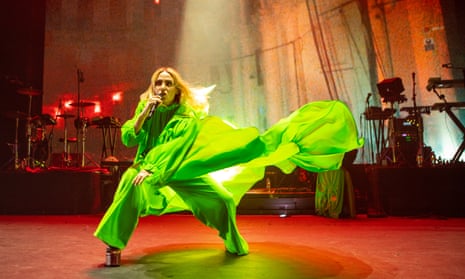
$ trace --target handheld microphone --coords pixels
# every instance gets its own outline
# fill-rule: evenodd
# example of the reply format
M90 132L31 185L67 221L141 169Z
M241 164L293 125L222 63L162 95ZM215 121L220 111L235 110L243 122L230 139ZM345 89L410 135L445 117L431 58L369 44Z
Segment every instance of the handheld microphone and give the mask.
M154 104L153 104L149 113L148 115L149 119L153 114L160 103L158 102Z
M152 105L151 109L148 115L148 118L150 118L153 114L157 108L159 106L160 102L156 102L156 103ZM157 92L156 95L159 96L161 95L161 92Z
M443 69L444 68L448 68L452 67L452 63L448 63L446 64L442 64Z

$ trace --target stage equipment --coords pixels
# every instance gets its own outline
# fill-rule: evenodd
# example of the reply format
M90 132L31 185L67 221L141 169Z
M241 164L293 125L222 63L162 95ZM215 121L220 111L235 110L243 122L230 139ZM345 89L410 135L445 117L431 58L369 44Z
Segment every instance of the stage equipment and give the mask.
M95 102L85 101L79 101L81 102L76 102L70 103L70 106L77 107L86 107L95 106L96 104Z
M402 103L406 101L408 99L402 94L400 94L404 91L404 87L401 79L397 77L394 78L386 79L377 84L377 86L379 93L383 99L383 102L388 103Z
M33 167L39 166L44 168L49 160L51 139L52 133L53 127L56 123L56 120L52 118L50 114L43 114L34 116L31 120L32 130L32 147ZM52 128L47 128L51 126Z
M429 91L436 89L456 88L460 88L465 86L464 84L464 80L463 79L443 80L439 77L428 78L428 83L426 89Z
M93 118L90 124L91 126L95 126L102 130L102 147L101 160L103 161L109 156L114 156L114 151L116 140L117 131L121 127L121 123L119 119L111 116L103 117L99 117ZM108 148L110 152L108 154Z
M446 103L437 103L433 104L432 109L433 110L437 110L441 112L445 111L450 118L456 125L462 133L463 135L462 139L462 143L459 146L451 161L454 164L458 162L462 154L465 149L465 127L461 122L457 116L452 112L452 108L465 108L465 102L456 102L450 103L444 102Z
M445 63L447 64L442 64L442 67L445 68L452 69L461 70L462 72L463 79L442 80L440 77L432 77L428 79L428 83L426 87L427 91L431 91L433 90L436 95L442 100L444 100L444 96L437 93L436 89L455 88L461 88L465 87L465 67L461 66L456 66L451 63Z
M449 108L450 109L455 108L460 109L465 107L465 102L451 102L447 103L436 103L431 106L431 110L436 110L442 112Z
M81 146L78 145L78 153L80 153L81 159L81 167L85 166L86 151L85 146L86 148L86 140L87 128L90 123L89 118L84 117L83 109L88 107L92 107L96 105L94 102L86 101L81 100L81 95L80 84L84 82L84 76L83 71L78 68L77 71L77 102L71 103L70 105L77 108L77 118L74 123L77 130L78 138L78 142L80 138Z
M396 111L394 108L394 104L399 104L404 102L408 99L401 93L404 91L404 87L402 81L399 77L393 77L395 78L386 79L377 84L377 87L380 95L385 103L390 103L391 107L391 110ZM378 162L382 162L388 159L388 154L390 150L392 157L390 161L394 164L398 163L397 155L397 145L395 141L395 136L394 117L392 114L388 119L388 138L389 148L384 149L379 156Z
M20 88L22 89L18 89L17 92L18 94L30 96L40 96L42 94L41 91L35 89L29 88Z
M449 103L446 99L445 95L438 93L437 89L449 88L454 87L465 87L465 71L465 67L461 67L453 66L452 63L442 64L442 67L447 68L454 69L458 69L462 70L462 74L464 79L452 80L441 80L441 78L430 78L428 81L427 90L431 92L431 89L442 102L443 103L437 103L432 106L433 110L445 111L450 118L456 125L463 135L462 142L459 146L451 161L452 165L458 162L465 148L465 126L461 122L457 116L452 112L452 108L460 108L465 107L465 102L461 102Z
M396 148L398 152L398 161L405 164L405 165L422 167L424 163L423 157L424 147L421 142L422 142L421 137L422 139L420 127L422 127L422 119L415 116L416 115L412 115L405 118L393 118L394 126L395 140Z
M78 132L78 141L80 140L81 145L81 149L79 153L80 153L81 159L81 167L85 166L86 149L86 145L87 129L90 124L90 120L89 118L84 116L83 110L81 110L81 115L75 119L74 124ZM79 108L89 107L95 105L95 103L89 102L81 102L78 104L73 104Z
M40 114L42 115L37 115L32 118L32 120L35 125L43 127L43 126L54 125L56 124L56 120L52 118L50 114Z
M68 137L68 128L67 119L76 117L72 114L60 114L55 116L58 118L63 118L64 122L64 136L62 140L59 141L63 141L64 145L63 158L64 165L68 167L71 165L71 160L69 146L69 142L70 142L74 141L72 140Z
M433 160L434 154L429 146L425 145L422 138L423 132L423 119L419 114L424 114L431 115L432 106L417 106L415 107L403 107L399 109L409 114L405 119L399 119L396 124L398 128L396 135L397 135L397 141L411 165L414 165L416 160L416 164L421 164L425 166L433 164ZM416 158L412 158L415 149L416 149L414 144L410 143L412 139L415 141L418 146ZM417 135L416 137L412 137L412 135ZM419 154L422 154L420 158ZM412 129L416 128L416 130Z
M410 115L415 115L415 111L418 113L424 114L428 114L428 116L431 112L432 108L431 106L416 106L416 110L415 107L404 107L400 108L400 111L404 111L408 113Z
M27 150L27 155L25 159L24 158L25 163L25 167L34 165L33 164L32 153L32 121L31 123L32 117L31 113L32 107L32 98L35 96L39 96L41 95L41 91L35 89L29 88L22 88L17 90L17 93L21 95L25 95L29 97L28 108L27 120L26 125Z
M391 117L397 111L394 109L389 109L391 108L382 109L381 107L377 107L372 106L368 107L367 107L364 113L365 116L367 120L385 120Z
M424 143L423 130L424 132L423 120L422 116L418 109L416 102L416 90L415 92L416 87L415 74L413 71L412 76L412 90L413 114L409 117L411 121L408 122L412 124L415 128L416 126L417 136L417 146L416 159L416 163L418 167L422 167L423 166L424 156Z
M370 127L369 131L370 133L369 138L374 139L374 148L371 144L371 156L372 162L377 161L383 149L387 144L386 136L385 131L385 120L391 118L395 112L395 110L390 108L382 109L381 107L367 106L364 113L365 119L370 121ZM376 153L376 158L374 157Z
M2 184L0 198L0 212L3 214L29 214L33 215L50 214L94 214L102 212L101 203L102 188L101 183L102 176L101 171L64 171L60 169L51 168L46 170L39 170L36 172L1 172L1 178Z
M27 119L28 115L25 113L18 111L8 111L4 113L4 116L11 119L15 119L15 139L13 144L8 144L12 149L13 156L12 157L5 165L9 165L13 160L14 162L14 169L16 170L20 168L21 167L21 163L19 157L19 123L20 119L25 120Z

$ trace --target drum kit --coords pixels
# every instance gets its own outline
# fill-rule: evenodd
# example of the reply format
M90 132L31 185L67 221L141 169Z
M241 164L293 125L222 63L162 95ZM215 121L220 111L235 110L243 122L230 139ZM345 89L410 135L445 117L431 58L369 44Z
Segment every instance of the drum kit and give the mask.
M48 139L46 136L46 127L50 125L54 125L55 121L48 115L38 115L32 116L31 109L32 111L32 98L41 95L41 91L30 88L24 88L17 90L17 94L28 96L28 112L26 113L19 111L11 111L4 113L7 118L15 119L15 139L12 145L13 149L14 168L17 169L40 164L39 161L45 163L48 151ZM20 159L19 154L19 138L20 120L26 120L26 131L27 151L24 159Z
M54 126L56 125L58 118L64 119L64 138L59 140L64 143L63 156L63 166L72 166L70 154L70 142L78 142L77 138L70 138L68 134L68 119L76 117L75 115L66 113L55 115L55 118L48 114L32 115L32 98L38 96L42 95L41 91L30 88L16 90L17 94L28 96L28 112L26 113L19 111L9 111L4 113L6 117L15 120L15 136L13 144L9 144L12 148L13 155L9 163L14 160L14 170L29 168L45 167L48 163L51 153L51 143ZM78 116L75 120L75 125L78 130L82 145L81 153L82 155L82 166L84 163L86 134L86 130L89 124L88 118ZM19 146L20 136L20 121L25 121L25 135L26 147L24 158L20 158ZM72 103L69 105L75 107L81 112L83 108L94 106L94 102L81 101Z
M96 165L99 165L91 159L86 153L86 145L87 127L94 125L102 129L103 142L102 155L106 157L106 143L108 136L112 135L109 141L110 145L111 156L113 156L116 132L111 133L111 128L119 128L121 125L117 119L112 117L105 117L96 121L92 120L85 116L84 109L96 106L95 102L81 100L80 84L84 82L84 75L81 69L77 69L77 101L68 105L77 110L75 114L70 114L63 108L61 100L54 118L48 114L33 115L31 110L33 97L42 95L41 91L30 88L25 88L24 83L18 80L14 80L15 85L20 86L16 93L28 97L28 112L15 111L6 113L6 118L15 119L15 139L14 144L8 144L12 149L13 156L7 164L8 166L14 159L14 168L19 169L41 167L47 167L52 156L53 158L51 163L55 166L64 167L84 167L86 158ZM58 119L64 119L64 137L59 140L63 143L63 150L60 163L51 151L53 135L53 131ZM21 148L21 154L27 153L21 156L19 150L19 141L23 139L23 134L18 133L23 128L20 124L20 120L25 121L26 131L25 130L27 152L24 152ZM68 133L69 129L68 119L75 118L74 123L76 130L76 137L69 137ZM76 143L76 154L80 158L71 158L70 147L70 143Z

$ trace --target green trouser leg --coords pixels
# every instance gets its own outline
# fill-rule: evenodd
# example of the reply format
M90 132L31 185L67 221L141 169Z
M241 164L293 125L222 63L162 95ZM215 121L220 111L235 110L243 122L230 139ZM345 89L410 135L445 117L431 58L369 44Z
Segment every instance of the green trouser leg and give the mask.
M227 250L232 253L240 255L244 255L248 253L248 244L239 233L236 222L236 207L231 193L207 176L194 179L170 182L170 186L181 198L193 213L195 217L205 224L218 230L220 235L223 239ZM133 168L129 168L123 175L115 195L113 202L103 217L94 234L98 238L108 245L122 249L126 246L138 223L139 217L148 213L158 215L165 209L166 205L165 201L162 196L154 199L155 192L150 184L144 183L139 186L135 186L131 183L139 171Z
M143 208L145 208L145 203L142 196L143 194L142 187L136 187L131 183L139 171L133 168L129 168L123 175L121 179L112 203L101 220L94 234L98 238L108 245L122 249L126 246L129 239L137 226L139 217Z
M203 176L195 179L179 181L174 181L170 182L170 186L183 200L190 208L196 218L206 225L219 231L220 238L223 238L227 251L234 254L243 255L248 254L248 245L239 232L236 222L236 206L234 202L232 194L226 189L207 176Z

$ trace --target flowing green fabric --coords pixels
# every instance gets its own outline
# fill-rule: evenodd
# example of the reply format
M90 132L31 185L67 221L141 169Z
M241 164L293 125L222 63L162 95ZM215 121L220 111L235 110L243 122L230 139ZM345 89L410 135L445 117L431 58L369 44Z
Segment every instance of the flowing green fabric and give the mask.
M145 122L140 132L136 135L133 128L136 117L143 109L145 102L141 101L136 109L135 116L122 126L122 142L128 146L139 146L134 163L123 175L113 201L96 230L94 235L109 245L120 248L125 247L136 226L140 216L157 215L184 210L189 210L203 223L218 230L219 234L224 240L226 248L229 252L244 255L248 253L248 244L239 233L236 223L236 207L243 195L259 180L263 178L265 167L271 165L277 166L287 173L291 172L298 166L310 171L334 170L340 167L345 153L362 146L363 141L358 138L356 126L352 115L344 103L337 101L325 101L309 103L282 120L261 135L256 128L235 129L217 117L200 115L185 105L157 109L153 117ZM132 180L142 168L152 173L140 186L132 186Z

